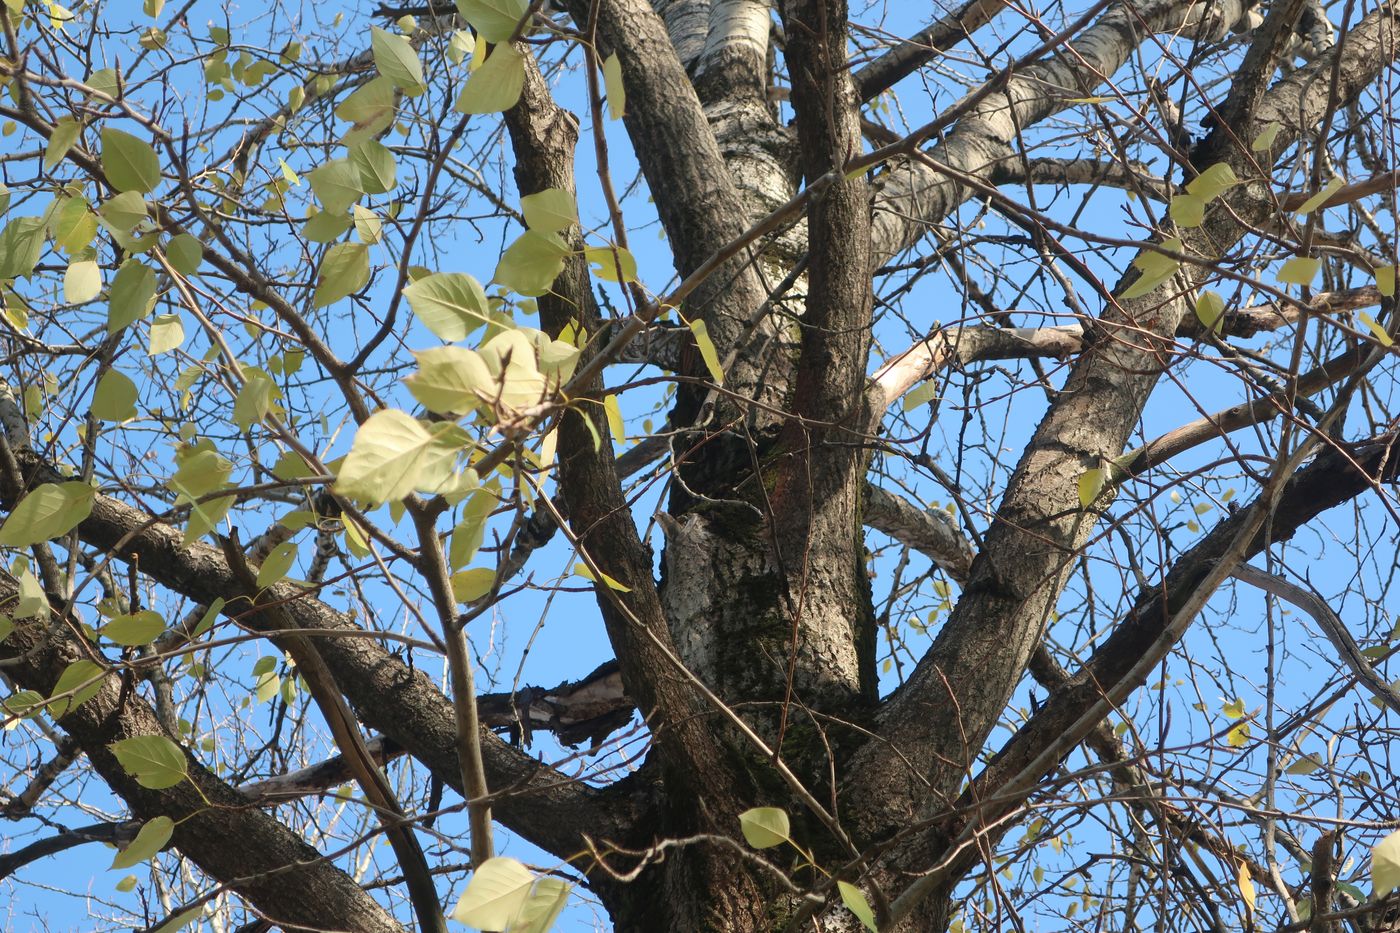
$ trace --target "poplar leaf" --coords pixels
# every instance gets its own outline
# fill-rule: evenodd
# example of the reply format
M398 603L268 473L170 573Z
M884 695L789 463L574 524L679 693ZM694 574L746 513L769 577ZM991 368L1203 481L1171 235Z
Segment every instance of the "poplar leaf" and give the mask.
M1138 279L1119 296L1121 300L1129 300L1149 293L1172 276L1180 266L1180 262L1171 256L1152 250L1145 249L1133 260L1133 265L1141 273ZM1165 241L1160 245L1163 250L1171 252L1180 252L1183 248L1182 241L1176 237Z
M637 280L637 267L636 260L629 251L621 247L609 246L607 247L589 247L584 250L584 256L592 266L592 271L595 276L606 281L621 283L633 282Z
M1395 342L1386 329L1365 312L1359 312L1358 317L1366 326L1381 345L1389 348Z
M43 166L45 170L51 169L61 162L81 133L82 124L72 117L63 117L56 122L48 140L43 161Z
M509 39L528 9L528 0L457 0L457 7L462 16L485 41L492 44L504 42Z
M71 305L83 304L94 299L100 294L102 283L100 269L97 262L93 260L81 260L69 263L64 276L64 301Z
M501 44L493 47L486 61L470 76L455 103L455 110L465 114L485 114L501 112L512 108L519 99L524 84L525 66L521 54L508 44Z
M620 60L615 52L604 59L603 66L604 85L606 93L609 118L614 120L622 118L625 113L626 92L624 87Z
M1241 860L1238 870L1236 881L1246 908L1247 913L1252 915L1255 909L1256 899L1256 888L1247 864Z
M453 462L462 446L462 432L453 425L436 425L433 432L402 411L386 410L375 413L358 429L350 452L340 470L334 487L339 493L375 505L399 500L417 490L433 488L450 478Z
M472 568L455 572L451 577L451 583L454 599L461 604L469 604L487 595L495 583L496 571L489 568Z
M1102 491L1106 482L1107 475L1105 470L1097 468L1088 470L1080 475L1077 482L1077 488L1078 496L1081 506L1086 509L1090 507Z
M114 617L102 628L101 633L103 637L117 644L128 646L135 646L149 644L165 630L165 621L158 613L148 610L144 610L136 613L125 614Z
M842 902L860 921L865 928L873 933L878 933L876 921L872 910L863 892L856 886L844 881L838 881L837 885Z
M0 546L25 547L58 538L66 534L89 516L94 503L95 491L89 484L77 481L58 484L48 483L38 487L26 495L16 506L0 527Z
M289 541L275 547L264 560L261 565L257 574L256 583L261 590L271 586L280 581L286 576L295 560L297 551L295 542Z
M369 264L368 247L362 243L337 243L329 248L322 262L317 286L312 301L314 307L325 307L362 289L369 283L371 272Z
M1400 830L1388 835L1372 849L1371 862L1371 873L1374 892L1373 896L1378 899L1383 897L1400 886Z
M499 260L492 280L524 296L533 297L545 294L563 269L570 250L556 234L527 230L509 246Z
M1213 291L1202 291L1195 303L1195 313L1202 326L1214 333L1219 334L1222 326L1225 308L1225 304L1223 298Z
M106 328L108 334L114 334L131 324L146 317L154 307L157 288L155 271L138 260L129 259L120 266L109 291L109 310Z
M371 50L378 72L409 95L416 96L425 90L423 70L418 54L407 37L391 33L374 25L371 29Z
M1283 283L1304 286L1309 285L1317 275L1321 267L1321 259L1306 257L1294 257L1284 262L1278 274L1278 280Z
M436 336L445 341L454 342L462 340L479 327L490 322L486 296L481 284L472 276L462 273L434 273L421 278L404 288L403 293L416 317Z
M1199 198L1204 202L1209 202L1226 189L1240 182L1229 163L1218 163L1207 168L1187 185L1187 192Z
M182 345L185 337L182 320L178 314L170 314L154 317L150 329L148 355L155 356L176 349Z
M1378 290L1384 297L1395 297L1396 269L1395 265L1391 264L1379 267L1374 270L1374 275Z
M552 233L563 231L577 223L577 209L572 195L563 189L549 188L521 198L521 208L528 229Z
M419 369L405 380L405 384L416 399L431 411L440 414L465 413L474 410L484 399L494 395L494 380L487 365L477 352L457 346L443 346L415 353Z
M604 409L610 432L615 440L621 443L626 437L625 424L616 395L608 395L604 401Z
M1295 212L1300 215L1306 215L1318 209L1339 190L1345 185L1345 179L1339 175L1335 175L1327 182L1322 189L1308 199Z
M1190 228L1198 226L1203 222L1206 203L1203 199L1191 194L1173 196L1169 205L1169 217L1181 227Z
M782 809L774 807L760 807L747 810L739 816L741 830L748 844L757 849L762 849L774 847L790 839L790 828L789 817Z
M306 176L313 191L325 210L334 214L342 214L364 194L359 171L349 158L342 158L329 161L315 169Z
M58 678L50 695L51 699L48 705L49 714L58 720L96 695L100 690L107 671L93 660L81 659L70 663Z
M452 913L452 918L466 925L486 930L507 930L528 901L536 877L518 860L505 857L493 857L478 866Z
M161 179L159 160L153 148L145 141L108 125L101 130L102 153L101 158L102 169L112 187L121 192L133 192L148 193L158 185Z
M172 787L182 782L187 775L187 760L180 747L166 737L159 735L143 735L117 741L109 746L121 766L144 787L157 790Z
M170 817L162 815L153 818L142 825L135 838L123 849L117 853L109 867L113 869L129 868L150 859L163 849L172 836L175 825Z
M203 244L196 238L189 234L180 234L170 240L166 246L166 256L171 266L179 273L186 276L194 275L202 264L204 249Z
M924 382L905 395L902 404L903 411L908 412L935 400L937 396L937 385L934 381L930 380Z
M717 352L712 340L708 334L706 322L697 318L688 322L688 327L692 333L695 342L711 378L716 385L723 385L724 375Z
M92 414L99 419L106 421L120 422L136 416L137 387L131 379L117 370L108 370L97 383L91 407Z
M607 574L600 571L596 577L585 562L577 562L574 567L574 572L577 576L594 583L601 582L606 586L613 590L626 593L633 591L629 587Z
M1282 129L1282 125L1276 122L1270 122L1264 129L1251 143L1251 150L1256 152L1270 149L1274 143Z

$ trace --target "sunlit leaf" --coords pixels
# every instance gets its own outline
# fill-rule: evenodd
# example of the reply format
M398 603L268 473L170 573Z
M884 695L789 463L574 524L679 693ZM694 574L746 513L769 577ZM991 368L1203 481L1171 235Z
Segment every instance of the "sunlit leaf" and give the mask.
M748 844L757 849L770 848L790 840L790 827L789 818L784 810L774 807L761 807L748 810L739 816L741 830Z
M99 264L93 260L71 261L64 273L64 302L74 305L83 304L96 298L101 292L102 282Z
M1208 203L1225 190L1240 182L1229 163L1218 163L1207 168L1187 185L1187 192Z
M335 116L352 124L352 128L341 141L348 147L376 136L393 123L395 108L395 90L392 82L383 77L378 77L362 86L345 99L335 110Z
M1139 278L1118 297L1122 300L1128 300L1148 294L1172 276L1180 266L1180 262L1174 258L1155 250L1145 249L1133 260L1133 266L1141 272ZM1175 238L1164 241L1161 245L1162 250L1175 253L1183 249L1182 240Z
M1195 302L1195 314L1202 325L1208 330L1218 334L1223 323L1225 308L1225 303L1223 298L1213 291L1202 291Z
M1389 347L1394 344L1394 340L1383 326L1376 321L1368 314L1364 312L1358 312L1358 317L1382 346Z
M417 490L436 487L450 476L453 463L461 446L461 437L444 430L456 427L451 425L435 425L433 431L403 412L394 410L376 412L360 427L335 483L336 490L343 495L376 505L399 499Z
M1371 874L1375 898L1382 898L1400 886L1400 832L1393 832L1387 836L1371 850Z
M619 442L625 440L626 435L625 424L616 395L608 395L604 400L604 409L608 424L610 433L614 439Z
M445 341L453 342L460 341L481 326L489 322L487 298L481 284L472 276L461 273L433 273L414 282L402 291L416 317L435 335Z
M171 266L179 273L186 276L194 275L202 264L204 249L203 244L196 238L189 234L180 234L169 241L166 246L166 254Z
M50 135L43 160L43 167L47 170L51 169L61 162L78 138L83 128L82 124L73 117L63 117L56 122Z
M1273 145L1283 127L1278 122L1270 122L1263 130L1251 143L1251 150L1256 152L1270 149Z
M494 380L488 366L477 352L451 345L415 352L419 370L405 380L406 385L417 400L431 411L441 414L463 413L473 411L484 398L494 397Z
M502 43L510 38L528 9L528 0L457 0L457 8L461 15L487 43Z
M501 257L492 280L524 296L533 297L545 294L563 269L569 253L568 247L557 235L527 230L509 246Z
M567 191L557 188L550 188L521 198L521 208L528 229L550 233L559 232L567 229L578 222L577 211L573 196Z
M50 693L49 714L59 719L97 695L101 688L106 672L102 666L89 659L81 659L70 663L59 677Z
M632 591L632 589L609 575L600 571L595 575L585 562L579 562L574 565L574 573L578 576L591 582L601 582L610 589L620 592L627 593Z
M129 232L139 223L147 218L148 212L146 203L141 193L136 191L129 191L117 195L109 199L98 208L99 213L116 229Z
M1169 217L1181 227L1189 228L1199 226L1203 221L1206 203L1202 198L1190 194L1172 196L1169 207Z
M1306 200L1296 211L1299 215L1306 215L1316 210L1321 206L1346 184L1345 179L1339 175L1334 175L1318 192Z
M165 630L165 621L158 613L148 610L138 612L116 616L103 626L101 633L103 637L117 644L135 646L149 644Z
M1314 773L1322 767L1322 763L1315 756L1309 755L1299 759L1285 769L1285 773L1290 775L1301 776Z
M45 226L43 219L38 217L18 217L11 220L0 234L0 279L14 279L30 275L36 266L44 244Z
M591 263L593 275L606 281L624 283L637 281L637 267L636 260L628 250L620 247L589 247L584 250L585 258Z
M312 302L314 307L324 307L359 291L369 283L371 273L368 248L364 243L339 243L330 247L322 262L317 285Z
M161 179L159 160L153 148L143 140L110 126L104 126L101 132L102 153L101 158L102 169L112 187L118 191L148 193L158 185Z
M1248 914L1252 914L1255 910L1256 898L1256 888L1247 864L1241 860L1238 870L1236 882Z
M493 47L488 58L468 79L455 103L455 110L467 114L486 114L509 110L518 100L522 91L525 77L525 65L521 54L508 44L501 44Z
M275 547L263 561L257 573L256 583L259 588L265 588L273 585L283 579L291 569L297 555L297 550L295 542L289 541Z
M1078 477L1077 484L1077 490L1079 501L1082 507L1087 509L1095 502L1106 485L1107 471L1100 468L1087 470Z
M873 933L879 933L874 914L863 892L856 886L844 881L838 881L837 886L842 902L860 921L865 928Z
M25 547L58 538L66 534L89 516L94 503L95 491L91 485L76 480L59 484L45 483L27 494L13 509L0 528L0 546Z
M240 430L247 430L254 424L259 423L269 415L277 412L276 403L281 397L281 390L268 373L256 367L245 367L244 372L245 380L235 400L233 411L233 420Z
M609 118L614 120L619 119L625 115L626 92L623 82L621 64L616 53L612 53L603 62L604 85L606 94Z
M422 93L425 89L422 64L416 51L407 37L391 33L374 25L371 29L371 50L377 69L396 86L411 96Z
M157 280L154 270L137 260L129 259L120 266L109 291L109 313L106 327L109 334L113 334L148 315L154 307L157 287Z
M451 583L454 599L460 603L469 604L487 595L495 582L496 570L488 568L473 568L455 572L451 577Z
M130 868L151 858L164 848L173 834L175 824L170 817L162 815L153 818L142 825L133 841L117 853L109 867L113 869Z
M364 194L359 170L348 157L329 161L313 170L307 177L311 187L325 210L334 214L342 214Z
M393 189L397 185L395 157L392 151L377 140L367 139L356 144L350 151L349 160L358 173L359 185L364 194L383 194Z
M143 735L117 741L109 746L123 768L136 779L141 786L158 790L175 786L186 778L188 765L186 757L180 747L166 737L158 735Z
M177 349L184 343L185 335L182 320L178 314L170 314L154 317L150 329L148 355L154 356Z
M1385 297L1395 297L1396 271L1395 265L1391 264L1378 267L1373 271L1378 291Z
M94 392L91 408L92 414L101 420L119 422L136 416L137 387L131 379L113 368L107 371L98 382Z
M1303 286L1309 285L1317 275L1321 268L1321 259L1306 257L1294 257L1285 261L1278 274L1278 280L1282 283Z

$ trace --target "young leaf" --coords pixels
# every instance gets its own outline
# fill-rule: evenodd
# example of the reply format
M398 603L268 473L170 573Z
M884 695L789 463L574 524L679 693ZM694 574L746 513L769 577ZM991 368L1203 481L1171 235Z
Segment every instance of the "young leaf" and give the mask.
M132 380L117 370L108 370L98 382L94 392L91 411L94 416L105 421L120 422L136 416L137 387Z
M103 637L117 644L129 646L148 645L165 630L165 621L158 613L148 610L144 610L136 613L119 615L112 619L102 628L101 633Z
M1321 259L1306 257L1293 257L1286 261L1281 268L1278 275L1279 281L1285 284L1295 284L1301 286L1308 286L1316 276L1321 267Z
M930 380L922 383L907 394L902 401L902 410L908 412L933 401L937 398L937 382Z
M80 305L92 300L100 294L102 283L100 268L95 260L80 260L69 263L64 276L64 301L71 305Z
M1078 496L1081 506L1086 509L1090 507L1102 491L1106 483L1107 476L1105 469L1089 469L1080 475L1077 482L1077 488Z
M1236 881L1246 908L1246 913L1252 915L1255 909L1256 899L1256 890L1247 863L1240 861Z
M1365 312L1359 312L1358 316L1382 346L1389 347L1393 345L1394 341L1386 329Z
M520 97L525 77L525 65L521 54L508 44L494 45L488 58L469 78L455 103L455 110L465 114L485 114L501 112L512 108Z
M489 593L495 581L496 571L490 568L472 568L453 573L451 577L451 585L455 601L465 605L476 601Z
M109 746L121 766L144 787L157 790L175 786L187 777L188 762L180 747L166 737L159 735L143 735L117 741Z
M1199 198L1204 202L1209 202L1230 187L1240 182L1229 163L1218 163L1209 167L1187 185L1187 192Z
M790 825L788 816L783 809L772 807L760 807L747 810L739 816L741 830L748 844L757 849L770 848L790 840Z
M1171 199L1169 207L1169 217L1181 227L1189 228L1199 226L1203 221L1206 203L1202 198L1190 194L1176 195Z
M245 372L245 381L236 398L233 411L233 420L240 430L246 431L254 424L258 423L276 410L276 402L281 396L281 392L275 381L264 371L255 367L246 367Z
M486 930L505 930L511 925L527 901L535 881L534 875L520 862L506 857L494 857L478 866L452 913L454 919L464 924Z
M171 266L179 273L186 276L194 275L202 264L204 248L202 243L196 238L189 234L180 234L169 241L166 246L166 255Z
M108 334L115 334L127 326L147 316L154 307L157 288L155 271L138 260L129 259L120 266L109 291L109 312L106 328Z
M1334 175L1318 192L1309 198L1297 209L1296 213L1300 215L1306 215L1316 210L1320 207L1339 190L1345 185L1345 179L1339 175Z
M1273 145L1277 137L1282 129L1282 125L1276 122L1272 122L1267 124L1261 133L1255 138L1251 144L1251 150L1256 152L1270 149Z
M14 547L26 547L63 536L87 518L91 513L96 491L87 483L72 481L59 484L48 483L38 487L24 497L0 526L0 545Z
M629 251L620 247L611 246L607 247L589 247L584 250L585 257L592 265L592 271L595 276L606 281L624 283L637 281L637 267L636 260Z
M1172 276L1180 266L1180 262L1170 256L1154 250L1144 250L1133 260L1133 266L1141 272L1140 278L1119 296L1121 300L1127 300L1147 294ZM1160 245L1163 250L1171 252L1180 252L1183 248L1182 241L1176 237L1165 241Z
M280 581L286 576L295 560L297 551L295 542L287 541L273 549L261 565L257 574L256 583L259 588L266 588Z
M366 245L374 245L380 242L382 235L382 224L377 214L357 204L351 209L356 233L362 243Z
M425 89L422 65L417 52L407 37L391 33L375 25L371 29L371 50L378 72L410 96L421 94Z
M325 210L334 214L342 214L364 194L359 170L348 157L327 162L312 171L307 178L313 191Z
M391 81L381 76L363 85L338 106L334 112L337 117L353 124L352 129L340 140L345 146L352 147L358 143L374 137L393 124L395 108L395 89Z
M130 868L151 858L163 849L173 834L175 824L170 817L162 815L153 818L142 825L133 841L117 853L109 867L113 869Z
M457 7L462 16L485 41L493 44L505 42L510 38L528 9L528 0L457 0Z
M68 665L58 679L50 695L51 699L48 705L49 713L58 720L96 695L100 690L106 673L105 669L92 660L80 659Z
M14 279L30 275L38 261L44 242L46 230L44 220L39 217L18 217L10 221L0 235L0 279Z
M1391 264L1379 267L1374 270L1374 275L1378 291L1385 297L1395 297L1396 271L1395 265Z
M462 340L479 327L490 321L486 296L481 284L472 276L461 273L433 273L417 280L402 290L413 312L432 333L444 341L454 342Z
M398 500L416 490L436 487L450 476L453 462L461 446L460 428L455 435L450 432L454 425L435 425L435 431L430 431L403 411L385 410L374 414L360 427L335 483L336 492L375 505Z
M148 214L146 203L140 192L132 191L119 194L109 199L98 208L99 213L116 229L128 233L139 223L147 218Z
M158 185L161 179L159 160L153 148L143 140L108 125L101 130L101 164L108 181L117 191L148 193Z
M405 379L405 384L416 399L431 411L440 414L465 413L474 410L483 400L494 396L494 380L487 365L478 353L458 346L444 346L414 353L419 367L417 372Z
M704 365L710 372L710 377L716 385L724 385L724 371L720 366L720 355L714 350L714 340L710 340L710 330L699 317L686 323L690 330L690 334L696 343L696 349L700 351L700 359L704 361Z
M609 118L615 120L624 116L626 95L620 62L615 52L606 58L603 63L603 76L608 108Z
M393 152L377 140L367 138L350 149L349 160L358 173L360 186L364 194L381 194L389 192L396 186L396 165Z
M1212 291L1202 291L1195 303L1195 314L1202 325L1211 332L1218 334L1223 321L1225 306L1224 300L1216 293Z
M608 424L610 433L616 442L622 442L626 436L625 424L616 395L608 395L604 401L604 409Z
M176 349L182 345L185 337L182 321L178 314L170 314L154 317L150 329L148 355L154 356Z
M61 162L80 134L82 129L82 124L72 117L64 117L56 121L47 144L43 161L43 166L45 170L51 169Z
M629 587L607 574L600 571L596 578L585 562L577 562L574 567L574 572L577 576L594 583L601 582L610 589L620 592L627 593L633 591Z
M878 933L876 921L872 910L863 892L856 886L844 881L838 881L837 885L842 902L860 921L865 928L873 933Z
M577 209L572 194L559 188L550 188L521 198L521 208L528 229L549 233L562 232L577 223Z
M1371 864L1371 873L1374 891L1373 896L1377 899L1382 898L1400 886L1400 830L1388 835L1372 849Z
M568 247L557 235L527 230L508 247L498 263L492 280L524 296L533 297L545 294L563 269L569 253Z
M313 296L313 306L318 308L327 306L357 292L368 284L371 273L369 262L368 247L362 243L337 243L328 250L322 263L317 287Z

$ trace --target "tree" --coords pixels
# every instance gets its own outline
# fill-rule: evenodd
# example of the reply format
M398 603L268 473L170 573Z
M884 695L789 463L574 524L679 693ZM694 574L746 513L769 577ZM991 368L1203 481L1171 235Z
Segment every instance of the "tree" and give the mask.
M1395 7L1390 4L1143 0L1039 8L974 0L902 35L902 5L746 0L475 0L348 10L4 1L4 292L0 475L7 815L27 836L0 860L11 881L94 840L117 844L116 867L148 866L119 884L108 925L352 931L445 930L448 917L483 929L542 930L586 891L618 930L961 930L1087 924L1099 929L1382 926L1400 876L1393 770L1394 537ZM528 645L587 656L558 620L607 642L607 663L548 689L523 682ZM530 867L499 853L502 831L537 848Z

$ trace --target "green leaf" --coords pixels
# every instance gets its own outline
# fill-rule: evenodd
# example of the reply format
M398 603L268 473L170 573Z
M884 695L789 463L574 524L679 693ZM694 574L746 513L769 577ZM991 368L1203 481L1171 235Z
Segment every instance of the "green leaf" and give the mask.
M361 190L367 194L384 194L396 187L396 167L393 151L375 139L367 139L355 145L350 151L348 158L358 173Z
M511 244L500 258L493 277L494 281L524 296L533 297L545 294L563 269L569 253L568 246L556 235L528 230Z
M600 571L596 577L585 562L579 562L574 565L574 574L593 583L600 582L612 590L625 593L631 592L632 589L609 575Z
M1392 832L1372 849L1371 864L1371 871L1373 887L1373 896L1378 899L1385 896L1400 886L1400 832Z
M1256 152L1270 149L1273 145L1277 137L1282 129L1282 125L1276 122L1270 122L1263 130L1251 143L1251 150Z
M80 305L95 299L101 292L102 282L100 268L97 262L93 260L70 261L64 276L64 301L71 305Z
M25 547L62 537L90 515L95 497L95 490L87 483L72 481L59 484L45 484L38 487L24 497L0 526L0 546Z
M469 604L483 597L489 593L495 581L496 571L490 568L473 568L452 573L451 582L454 599L461 604Z
M747 810L739 816L740 826L745 839L752 848L761 849L770 848L790 840L790 826L788 816L784 810L774 807L760 807Z
M112 187L121 192L133 192L148 193L158 185L161 179L159 160L153 148L143 140L112 127L104 127L101 132L102 151L101 156L102 169Z
M1394 297L1396 290L1396 268L1394 264L1377 267L1373 272L1378 290L1383 297Z
M1359 312L1358 317L1365 324L1372 334L1382 346L1389 347L1394 345L1394 341L1386 329L1365 312Z
M43 219L38 217L17 217L10 221L0 235L0 279L14 279L29 276L37 263L43 247L45 235L45 224Z
M481 284L472 276L461 273L433 273L417 280L403 290L411 309L421 322L436 336L445 341L454 342L462 340L479 327L489 322L487 298Z
M154 356L179 348L183 343L185 336L182 320L178 314L170 314L154 317L150 329L148 355Z
M54 213L51 225L51 231L54 243L71 255L83 251L91 245L98 228L96 217L90 212L85 198L79 197L62 198L62 203Z
M1345 185L1345 179L1339 175L1335 175L1327 182L1322 189L1305 201L1295 212L1300 215L1306 215L1316 210L1321 206Z
M1102 491L1106 483L1107 475L1106 471L1102 469L1090 469L1080 475L1077 481L1077 488L1078 496L1081 506L1086 509L1090 507Z
M545 398L547 388L545 379L537 368L534 345L530 337L520 330L509 330L498 334L482 345L480 353L493 377L493 385L488 402L493 412L499 405L508 410L517 410L538 404Z
M1218 163L1209 167L1187 185L1187 192L1199 198L1204 202L1209 202L1225 190L1240 182L1229 163Z
M1285 773L1290 775L1301 776L1314 773L1322 767L1322 763L1315 756L1309 755L1299 759L1285 769Z
M73 662L67 666L56 682L50 696L48 707L49 713L58 720L69 712L91 699L100 691L106 672L104 668L92 660L82 659Z
M280 389L270 375L257 367L244 367L245 381L236 398L233 411L233 420L240 430L246 431L254 424L259 423L271 413L277 412L276 403L281 396Z
M930 380L921 384L905 395L901 406L906 413L924 405L933 402L937 397L937 382Z
M1169 207L1169 217L1181 227L1190 228L1198 226L1203 222L1206 203L1202 198L1190 194L1172 196Z
M508 933L547 933L566 905L572 886L561 879L543 876L536 879L529 897L508 929Z
M521 54L508 44L500 44L493 47L488 58L469 78L455 102L455 110L465 114L485 114L501 112L510 109L518 100L522 91L525 75L525 65Z
M549 233L564 231L578 222L576 205L573 196L567 191L557 188L550 188L521 198L521 208L528 229Z
M592 264L592 271L595 276L606 281L622 283L637 281L637 265L635 259L629 251L620 247L609 247L589 247L584 249L585 258Z
M371 51L379 73L411 96L421 94L425 89L422 66L418 55L408 38L389 32L375 25L371 30Z
M139 223L148 217L148 210L141 192L131 191L114 196L101 205L97 211L115 228L123 232L129 232Z
M233 467L232 463L212 449L202 449L185 456L180 462L179 467L168 483L169 488L176 492L180 503L185 504L225 488Z
M1208 330L1219 335L1223 321L1225 309L1224 300L1216 293L1212 291L1202 291L1195 302L1195 314L1202 325Z
M414 353L418 363L418 371L406 379L405 383L415 398L429 410L439 414L467 413L476 409L484 398L494 397L494 379L486 363L478 353L458 346L444 346Z
M116 854L109 868L114 869L130 868L151 858L163 849L172 836L175 825L170 817L162 815L153 818L142 825L133 841Z
M492 44L504 42L509 39L528 9L528 0L457 0L457 7L462 16L485 41Z
M204 907L196 906L182 912L169 919L159 927L152 931L152 933L176 933L203 915Z
M1144 249L1133 261L1133 266L1139 270L1140 277L1119 296L1120 300L1129 300L1147 294L1172 276L1180 266L1180 261L1156 251ZM1161 249L1172 252L1181 252L1183 248L1182 240L1172 237L1161 244Z
M302 228L303 235L312 242L329 243L336 240L349 229L352 223L351 218L342 212L338 213L324 210L313 215Z
M536 878L522 863L508 857L493 857L478 866L452 913L452 918L466 925L486 930L508 930L528 901Z
M154 307L157 288L157 279L154 270L137 260L129 259L121 265L112 283L109 293L109 312L106 328L108 334L115 334L127 326L146 317Z
M417 490L431 490L451 477L453 464L465 440L463 433L455 425L445 424L434 425L431 431L418 421L400 410L386 410L375 413L360 427L335 483L336 491L346 496L376 505L401 499Z
M325 210L334 214L342 214L364 194L359 171L349 158L331 160L313 170L307 177L311 187Z
M103 637L119 645L134 646L150 644L165 630L165 620L157 613L147 609L136 613L119 615L112 619L102 628L101 633Z
M448 554L449 566L456 571L471 562L484 540L487 520L499 503L491 491L487 489L481 489L471 497L463 508L461 521L453 528Z
M115 885L115 890L122 893L128 893L136 888L138 880L135 875L127 875Z
M1309 285L1320 271L1321 265L1321 259L1307 257L1294 257L1285 261L1278 274L1278 280L1282 283L1303 286Z
M289 541L275 547L260 566L256 580L257 585L260 589L269 587L285 578L295 560L297 553L295 542Z
M615 120L624 116L626 95L621 66L617 54L613 53L606 58L603 63L603 74L608 108L609 118Z
M13 610L13 617L21 619L30 618L48 614L50 606L44 590L28 567L27 558L20 557L12 564L11 573L19 582L17 603Z
M362 243L366 245L373 245L379 243L382 238L382 223L377 214L357 204L352 209L356 233Z
M114 99L118 97L121 82L116 71L110 68L105 68L92 72L85 81L87 87Z
M381 76L363 85L338 106L335 111L336 116L353 124L352 129L341 140L344 145L351 147L364 140L375 137L393 123L395 110L395 90L392 82Z
M327 306L348 296L365 287L370 279L368 247L362 243L338 243L329 248L322 263L318 285L313 296L313 306L318 308Z
M113 369L107 371L98 382L94 392L91 411L94 416L105 421L119 422L135 417L137 413L135 407L138 396L137 387L132 380L119 371Z
M844 881L838 881L837 885L842 902L860 921L865 928L873 933L878 933L876 921L872 910L863 892L856 886Z
M447 56L450 62L455 65L459 65L475 50L475 40L470 30L455 30L449 42Z
M63 160L69 150L78 138L83 128L82 124L73 117L63 117L56 122L50 135L43 160L43 166L45 170L50 170Z
M1222 713L1227 719L1236 720L1244 716L1245 710L1245 705L1242 698L1238 698L1222 705Z
M158 735L144 735L117 741L109 746L121 766L144 787L157 790L172 787L182 782L187 776L188 762L180 747L168 738Z
M203 244L192 235L185 233L172 238L166 245L166 256L171 266L179 273L186 276L194 275L202 264L204 249Z

